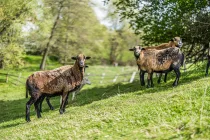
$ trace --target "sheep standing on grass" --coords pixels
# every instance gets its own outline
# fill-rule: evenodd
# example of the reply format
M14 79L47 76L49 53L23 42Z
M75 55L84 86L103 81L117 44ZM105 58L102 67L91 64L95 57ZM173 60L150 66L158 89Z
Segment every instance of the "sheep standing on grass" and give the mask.
M86 57L82 54L80 54L76 57L72 57L73 60L76 60L74 65L72 67L66 68L58 68L53 70L36 72L30 76L28 78L26 82L26 89L28 90L31 97L27 103L26 104L26 121L30 121L30 107L33 103L34 104L37 115L38 118L42 117L41 116L38 105L41 99L40 97L43 95L48 96L54 96L61 95L62 97L62 103L61 103L59 112L62 114L65 112L65 105L68 95L69 91L75 91L80 85L84 77L85 65L85 61L86 59L90 59L90 57Z
M165 49L171 47L176 47L181 48L183 44L182 41L183 40L179 37L175 37L171 39L168 43L164 43L157 46L150 47L146 47L144 48L145 50L152 49L158 50ZM140 73L139 74L140 78L140 82L143 87L145 84L144 80L144 76L146 72L147 71L144 71L140 69ZM163 72L159 72L160 74L158 79L158 83L160 83L162 75ZM164 82L166 82L167 78L167 72L165 72ZM184 58L184 55L183 56Z
M72 92L72 102L74 100L75 96L75 94L78 94L81 89L82 89L85 84L91 85L91 83L87 77L85 77L82 81L78 88L74 91L69 92L68 94L71 94ZM51 110L54 110L54 107L51 105L50 100L51 97L49 96L47 96L46 99L48 105ZM45 97L44 95L40 101L40 112L42 112L42 103ZM66 106L68 104L68 100L66 100Z
M152 78L153 72L168 72L172 70L176 73L176 78L173 84L173 86L177 86L180 76L180 70L179 70L183 62L184 57L180 49L176 47L172 47L160 50L152 49L146 49L139 46L137 46L129 50L134 52L134 55L136 59L137 64L140 69L140 70L145 71L148 73L148 85L146 86L150 87L153 86L153 82Z

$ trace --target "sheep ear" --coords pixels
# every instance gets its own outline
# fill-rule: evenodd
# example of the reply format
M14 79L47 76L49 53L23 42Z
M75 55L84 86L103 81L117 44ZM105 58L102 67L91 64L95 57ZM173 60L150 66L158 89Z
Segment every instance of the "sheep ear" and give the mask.
M78 59L75 57L71 57L71 59L76 60Z
M134 49L132 48L130 48L129 51L134 51Z
M90 67L86 65L85 68L86 68Z
M145 48L141 48L141 50L147 50Z
M89 59L92 58L88 56L84 59Z

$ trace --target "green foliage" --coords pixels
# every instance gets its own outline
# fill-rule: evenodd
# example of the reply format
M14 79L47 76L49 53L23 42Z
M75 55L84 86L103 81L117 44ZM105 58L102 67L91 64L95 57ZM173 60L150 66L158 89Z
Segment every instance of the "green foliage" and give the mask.
M131 53L128 53L127 49L132 46L136 43L138 39L125 25L118 28L114 31L108 31L106 27L100 24L94 13L92 8L88 4L88 0L78 2L80 1L65 0L61 1L63 6L64 6L61 11L60 16L57 21L55 20L58 13L59 2L52 0L47 0L41 5L36 8L39 12L39 15L34 22L34 24L37 28L31 31L25 39L25 46L27 53L32 54L41 54L46 48L48 42L50 42L49 56L51 56L58 59L60 63L65 64L71 63L71 57L81 53L92 56L91 63L98 64L113 64L113 61L116 61L121 64L125 65L125 62L128 62L128 57ZM112 46L116 48L111 57L111 51ZM112 38L116 39L117 44L112 42ZM56 25L55 29L52 29L53 25L56 21ZM116 20L114 16L109 20ZM52 38L49 37L52 35Z
M177 36L184 35L186 30L187 25L185 21L188 20L193 17L204 8L208 5L207 1L194 1L192 0L188 1L184 0L174 1L175 0L159 1L132 1L134 0L123 1L119 0L121 1L115 2L115 4L118 8L118 9L124 19L125 18L130 19L130 24L137 34L142 34L144 40L146 44L153 43L162 42L166 40L168 40L172 37Z
M23 65L22 58L24 50L23 49L22 40L22 36L20 35L22 26L22 23L24 23L24 20L28 13L29 13L29 9L30 9L28 5L31 1L32 0L27 1L23 0L1 0L0 3L0 68L12 68L16 67L17 68L22 65Z
M2 60L2 67L5 68L15 68L13 67L17 68L23 65L23 61L22 60L24 53L24 52L23 48L19 46L20 45L14 43L10 43L10 44L2 49L0 49L0 57Z
M106 46L102 52L104 52L104 54L102 54L102 58L108 61L107 63L110 64L118 63L120 65L126 65L132 57L129 57L133 54L127 50L139 43L139 41L138 37L133 34L133 32L131 32L126 26L123 28L118 30L114 30L109 32L109 35L106 40L105 40L103 45ZM133 63L128 63L131 64Z
M118 11L124 19L128 19L131 27L132 27L136 34L139 34L143 40L145 45L158 44L169 41L173 37L177 36L181 36L186 44L183 52L188 53L187 58L191 58L195 59L195 62L199 60L204 59L205 55L207 52L210 34L210 24L209 17L210 13L209 6L209 1L205 0L200 1L188 0L178 0L176 1L172 0L168 0L164 1L160 0L155 1L151 0L121 0L114 2L115 7L116 6ZM195 46L201 46L198 48Z
M17 22L17 20L21 19L22 16L28 12L28 8L29 8L27 4L30 3L31 0L26 2L25 0L1 0L0 5L0 12L1 10L0 15L1 15L0 20L0 35L1 35L6 32L7 29L15 22Z

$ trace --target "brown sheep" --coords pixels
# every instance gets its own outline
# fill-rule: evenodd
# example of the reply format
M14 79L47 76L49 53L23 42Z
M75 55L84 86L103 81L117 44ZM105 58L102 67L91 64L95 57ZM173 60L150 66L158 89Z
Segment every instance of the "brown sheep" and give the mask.
M134 56L136 57L137 65L139 66L140 70L145 71L148 73L148 84L147 86L149 87L153 86L152 76L153 72L167 72L173 70L175 71L176 75L176 79L173 84L173 86L177 86L179 79L180 75L180 71L179 69L182 64L184 57L183 59L183 55L180 49L176 47L171 47L164 49L160 50L152 49L146 49L139 46L137 46L129 50L134 52Z
M42 95L48 96L52 96L61 95L62 97L62 103L61 103L59 112L62 114L65 112L65 103L67 99L68 93L77 89L81 83L82 80L84 76L85 62L86 59L90 59L90 57L86 57L82 54L80 54L76 57L72 57L73 60L76 60L73 66L70 67L66 66L61 67L53 70L43 71L36 72L27 78L26 85L26 89L28 90L31 97L27 103L26 104L26 121L30 122L30 106L34 103L35 108L37 115L38 118L41 118L41 114L39 110L38 105Z
M171 47L176 47L181 48L183 44L182 41L183 40L179 37L175 37L171 39L168 43L164 43L157 46L147 47L143 48L147 50L150 49L154 49L159 50ZM140 71L139 75L140 77L140 82L143 87L145 85L144 78L145 71L143 71L139 69ZM160 73L158 80L158 83L160 83L162 75L162 72L158 72ZM165 73L164 82L166 82L167 76L167 72Z
M89 84L87 85L91 85L91 83L87 77L84 77L84 78L81 83L79 87L77 87L79 88L74 91L72 91L69 93L67 94L72 94L72 102L74 100L75 94L76 94L82 89L84 85ZM49 96L47 96L46 99L48 105L51 110L54 110L54 107L51 105L50 100L51 97ZM40 108L40 112L42 112L42 103L45 97L44 95L40 101L39 108L40 106L39 110ZM68 100L66 100L66 106L68 104Z
M148 49L154 49L158 50L165 49L171 47L176 47L181 48L183 44L182 41L183 40L179 37L175 37L171 39L168 43L164 43L157 46L145 47L146 51Z

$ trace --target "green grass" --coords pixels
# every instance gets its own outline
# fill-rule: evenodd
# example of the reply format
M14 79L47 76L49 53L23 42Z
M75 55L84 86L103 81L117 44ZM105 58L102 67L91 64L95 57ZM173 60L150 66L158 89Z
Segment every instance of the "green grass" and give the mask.
M178 87L173 88L172 84L174 80L174 76L173 72L169 74L167 83L156 84L157 78L154 79L155 87L153 88L140 87L137 74L134 83L120 82L129 80L131 75L118 78L116 83L112 82L113 77L118 74L125 73L129 73L133 71L137 71L137 67L126 67L90 66L85 72L93 75L88 78L92 81L92 86L85 86L81 93L77 95L75 101L71 101L67 107L66 112L62 115L59 114L59 97L52 98L51 100L55 110L51 111L44 101L43 108L42 118L37 119L33 105L31 108L31 123L25 122L25 104L30 99L25 99L25 89L24 84L15 84L10 78L8 83L4 82L6 76L0 76L0 133L1 139L130 139L205 139L209 139L210 135L210 77L204 77L205 64L202 63L188 69L186 73L183 72ZM23 77L27 77L34 71L38 70L38 64L40 59L30 56L27 61L32 64L18 70L10 70L9 72L17 75L21 72ZM104 70L106 74L101 85L102 78L94 75L101 75ZM0 72L6 72L9 70L0 70ZM60 66L57 63L54 67Z

